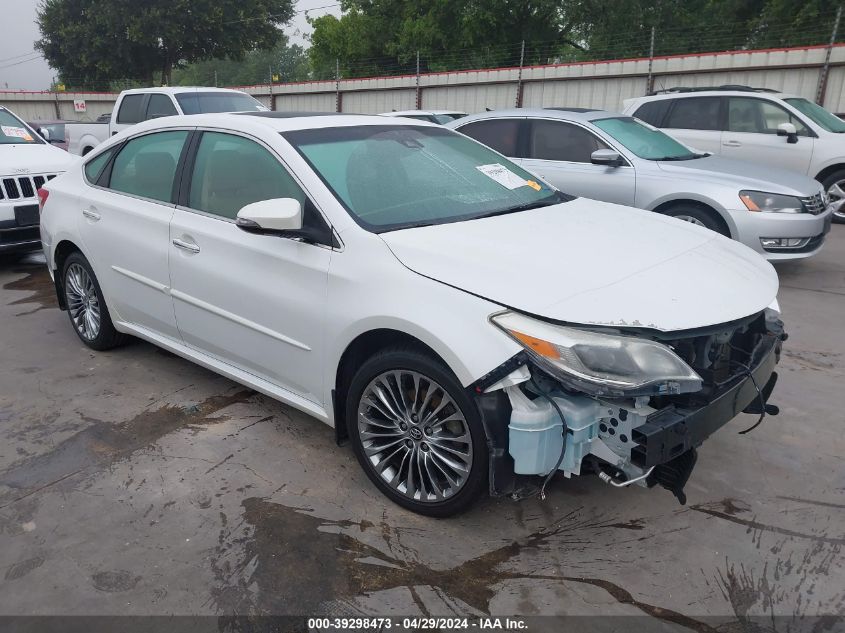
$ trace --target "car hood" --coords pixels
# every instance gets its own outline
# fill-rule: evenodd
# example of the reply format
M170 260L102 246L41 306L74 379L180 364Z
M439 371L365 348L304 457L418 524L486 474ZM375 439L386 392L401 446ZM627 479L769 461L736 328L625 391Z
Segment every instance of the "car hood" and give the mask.
M728 322L757 313L775 301L779 282L773 267L751 249L702 227L645 211L581 198L554 206L494 217L381 233L382 238L402 264L412 271L510 308L552 320L589 325L648 328L663 331L685 330Z
M724 185L734 184L738 190L747 189L804 197L815 195L822 188L818 182L800 173L743 161L727 159L712 155L702 158L685 161L665 161L657 163L661 171L668 173L675 177L700 179L709 183L717 182Z
M66 171L79 158L48 144L5 144L0 146L0 175L7 176L12 175L17 176L41 174L58 173Z

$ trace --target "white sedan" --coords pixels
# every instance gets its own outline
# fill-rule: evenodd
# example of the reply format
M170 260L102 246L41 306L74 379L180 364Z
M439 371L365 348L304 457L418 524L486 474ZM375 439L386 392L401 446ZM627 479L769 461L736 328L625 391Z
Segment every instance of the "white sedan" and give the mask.
M112 138L40 191L42 244L60 301L81 341L97 351L116 347L129 335L145 339L334 425L339 442L348 439L368 476L390 499L416 512L443 517L466 508L483 490L495 495L536 492L559 470L567 476L594 473L613 486L662 484L681 500L700 443L739 412L776 412L767 402L784 333L776 310L777 277L771 266L750 249L698 226L636 209L567 196L481 144L438 125L376 116L293 116L280 113L241 113L173 117L141 123Z

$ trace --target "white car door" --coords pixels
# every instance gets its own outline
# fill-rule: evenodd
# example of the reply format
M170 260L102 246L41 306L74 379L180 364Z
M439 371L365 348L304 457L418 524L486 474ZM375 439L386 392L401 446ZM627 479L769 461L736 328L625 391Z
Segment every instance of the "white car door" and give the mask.
M323 320L331 247L285 238L245 232L234 224L238 211L251 202L280 198L296 198L303 204L306 225L324 221L306 195L276 156L257 140L234 134L206 131L201 133L193 163L189 162L190 183L182 192L170 226L170 262L171 290L178 327L185 344L319 404L322 403L322 370Z
M559 120L533 119L528 121L528 138L526 158L515 160L523 166L546 180L562 191L573 195L632 206L635 202L636 180L634 167L627 163L619 167L591 164L591 154L598 149L616 149L610 147L589 130L576 124Z
M728 97L726 128L722 135L722 157L763 163L803 173L808 173L812 157L814 145L813 133L804 125L802 121L777 104L767 100L753 97L733 97ZM777 126L783 123L793 123L799 135L796 143L789 143L787 137L777 136Z
M673 99L668 111L660 127L667 133L691 148L717 155L721 153L721 118L722 98L713 96L707 97L684 97Z
M189 130L172 130L141 135L96 158L87 165L86 174L96 180L79 200L78 227L85 253L89 258L113 313L113 319L138 325L174 339L179 338L168 289L170 284L168 262L170 248L169 225L175 207L174 184L180 157L189 134Z

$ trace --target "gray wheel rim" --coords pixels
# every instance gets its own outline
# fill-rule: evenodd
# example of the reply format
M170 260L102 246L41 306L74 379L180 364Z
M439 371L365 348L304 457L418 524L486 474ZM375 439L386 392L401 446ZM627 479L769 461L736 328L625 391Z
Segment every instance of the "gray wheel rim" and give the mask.
M371 381L362 394L358 408L358 430L367 461L378 475L396 491L408 498L421 503L435 503L453 496L465 485L472 467L473 455L471 432L465 416L446 390L434 380L420 373L404 370L395 370L382 373Z
M675 218L684 221L689 222L693 224L707 228L705 224L700 220L694 217L687 215L676 215Z
M833 215L840 219L845 219L845 179L834 182L828 189L827 194L830 202L830 206L833 211Z
M74 263L69 266L65 280L65 289L69 313L78 332L84 339L89 341L95 339L99 333L101 323L100 308L95 286L91 277L82 265Z

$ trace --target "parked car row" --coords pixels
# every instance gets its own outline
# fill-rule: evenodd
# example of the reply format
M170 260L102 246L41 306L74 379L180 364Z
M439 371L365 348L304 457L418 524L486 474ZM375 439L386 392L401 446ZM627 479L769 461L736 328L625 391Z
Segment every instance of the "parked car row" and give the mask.
M495 149L567 193L650 210L691 222L742 242L773 262L810 256L819 251L832 221L821 183L799 173L722 158L710 153L693 150L660 131L634 118L598 110L570 108L517 109L476 114L450 123L451 127Z

